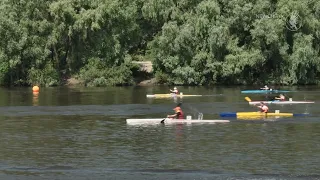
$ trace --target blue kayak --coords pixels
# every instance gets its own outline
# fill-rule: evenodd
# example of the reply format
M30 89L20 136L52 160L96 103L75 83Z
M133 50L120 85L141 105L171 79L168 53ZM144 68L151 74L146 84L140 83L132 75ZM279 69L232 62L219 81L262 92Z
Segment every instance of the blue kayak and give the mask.
M277 90L271 89L273 90L244 90L240 92L243 93L287 93L292 91L284 90Z

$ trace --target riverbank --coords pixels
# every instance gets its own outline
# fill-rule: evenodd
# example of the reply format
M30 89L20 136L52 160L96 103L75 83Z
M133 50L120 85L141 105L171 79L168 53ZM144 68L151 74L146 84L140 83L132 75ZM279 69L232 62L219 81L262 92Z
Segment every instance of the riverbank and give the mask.
M133 61L133 63L138 64L140 67L140 71L145 74L143 77L144 78L137 79L137 81L136 82L138 86L142 86L153 85L157 84L157 83L156 79L152 76L153 67L152 66L152 62L150 61Z

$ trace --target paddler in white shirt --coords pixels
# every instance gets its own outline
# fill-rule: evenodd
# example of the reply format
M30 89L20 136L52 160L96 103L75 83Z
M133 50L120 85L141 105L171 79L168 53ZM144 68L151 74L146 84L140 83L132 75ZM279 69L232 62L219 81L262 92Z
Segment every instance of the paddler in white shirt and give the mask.
M178 95L179 93L178 89L177 89L175 86L173 90L170 89L170 92L175 94Z
M285 101L285 96L282 94L280 94L279 97L275 97L275 100Z
M259 89L266 90L270 90L270 88L266 85L262 88Z

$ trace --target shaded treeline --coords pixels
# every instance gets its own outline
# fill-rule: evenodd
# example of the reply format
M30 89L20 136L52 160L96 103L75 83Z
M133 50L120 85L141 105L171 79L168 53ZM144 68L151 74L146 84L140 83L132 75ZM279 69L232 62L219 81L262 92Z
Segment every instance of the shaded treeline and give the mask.
M61 84L63 79L73 76L78 78L89 86L122 85L132 85L139 74L137 65L133 64L132 60L151 60L153 64L153 72L159 83L165 83L181 85L242 84L268 83L279 84L317 84L320 76L319 46L320 42L320 1L314 0L299 1L295 0L102 0L89 1L83 0L1 0L0 5L0 85L29 85L36 84L48 86Z

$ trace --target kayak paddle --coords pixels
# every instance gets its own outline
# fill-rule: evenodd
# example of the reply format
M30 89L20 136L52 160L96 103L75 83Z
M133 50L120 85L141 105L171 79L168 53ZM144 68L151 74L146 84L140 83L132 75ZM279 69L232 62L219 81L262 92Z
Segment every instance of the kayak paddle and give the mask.
M251 99L249 97L245 97L245 100L249 102L251 102Z
M160 123L164 123L164 121L168 118L165 118L161 120Z

